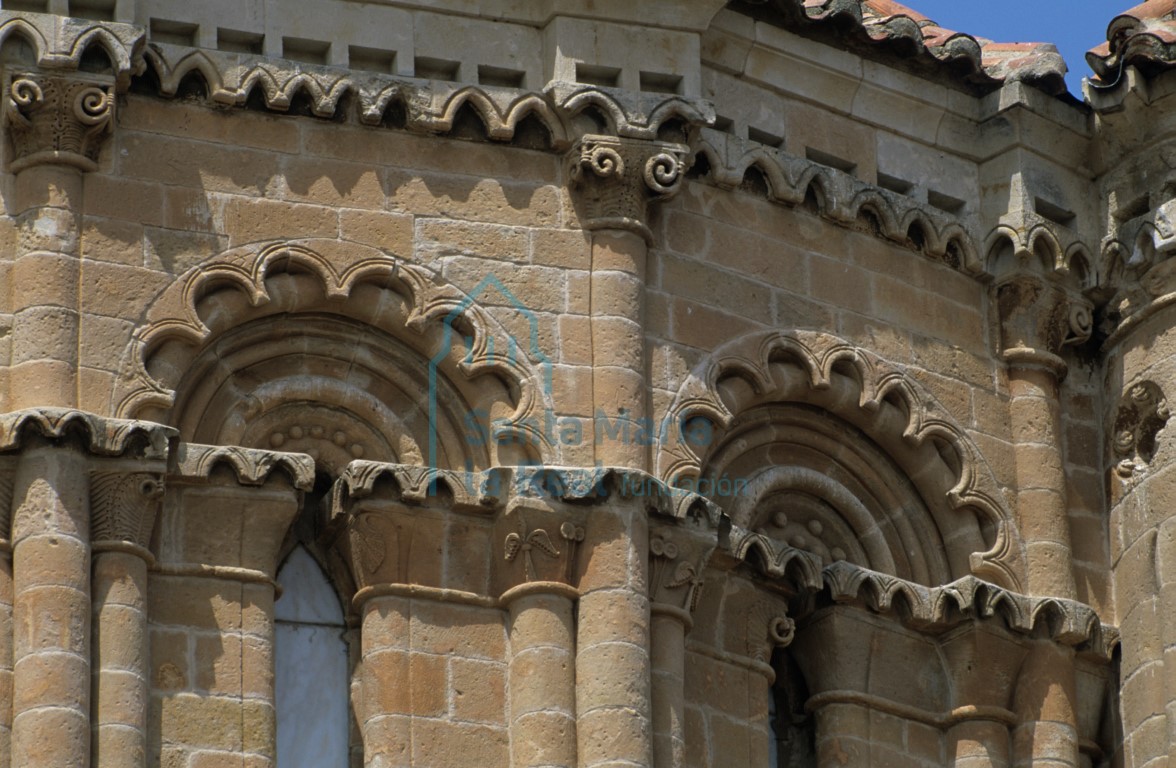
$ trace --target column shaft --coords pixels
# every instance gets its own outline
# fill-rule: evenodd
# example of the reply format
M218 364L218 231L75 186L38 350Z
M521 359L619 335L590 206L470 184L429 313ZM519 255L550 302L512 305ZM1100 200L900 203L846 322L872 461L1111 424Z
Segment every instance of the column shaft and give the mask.
M684 706L685 638L690 615L682 610L653 604L651 627L652 701L654 768L681 768L685 763Z
M93 571L93 702L92 747L95 764L132 768L145 765L147 740L148 673L147 616L146 609L147 563L140 555L119 551L104 551L95 555Z
M1009 363L1010 416L1013 427L1017 488L1017 508L1021 533L1025 540L1028 557L1028 593L1074 599L1076 590L1074 578L1066 493L1066 480L1061 445L1061 433L1056 374L1040 366Z
M647 593L648 523L641 505L629 502L599 509L589 522L588 541L593 541L581 585L577 626L576 681L577 742L580 766L648 766L652 760L652 734L650 692L650 611Z
M9 768L11 761L13 699L13 578L11 553L6 544L0 554L0 768Z
M638 234L621 230L601 230L592 234L591 294L590 307L592 328L594 413L598 464L647 470L649 460L649 413L644 328L644 298L647 250L645 240Z
M947 737L948 748L947 753L949 764L957 768L1010 768L1010 734L1007 726L999 722L984 720L968 720L954 725L948 730Z
M79 230L83 177L79 168L66 165L34 165L16 175L14 208L18 226L18 251L12 267L13 347L9 405L11 410L35 406L76 407L78 403L77 379L79 332L80 323L78 293L80 283Z
M1073 650L1047 641L1036 641L1023 665L1015 696L1015 710L1019 721L1013 730L1013 754L1015 768L1078 768L1079 758L1076 712L1077 700Z
M574 626L573 611L574 590L563 584L552 582L533 582L510 590L502 596L503 603L509 606L509 631L511 654L508 671L510 702L511 768L574 768L576 761Z
M90 604L89 487L85 457L74 448L28 447L20 458L15 478L13 540L14 606L14 674L13 763L23 768L88 766L90 755Z

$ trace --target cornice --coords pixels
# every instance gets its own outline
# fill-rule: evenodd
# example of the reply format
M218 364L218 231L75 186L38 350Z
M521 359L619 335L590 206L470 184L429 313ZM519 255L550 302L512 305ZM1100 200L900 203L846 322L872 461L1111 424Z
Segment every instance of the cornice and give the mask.
M83 55L94 46L98 46L106 55L110 63L118 91L125 91L133 75L140 74L144 67L143 53L146 46L146 30L135 25L104 21L96 21L45 14L8 11L0 11L0 45L15 36L20 37L30 44L35 54L35 66L43 70L57 72L77 71L81 68Z

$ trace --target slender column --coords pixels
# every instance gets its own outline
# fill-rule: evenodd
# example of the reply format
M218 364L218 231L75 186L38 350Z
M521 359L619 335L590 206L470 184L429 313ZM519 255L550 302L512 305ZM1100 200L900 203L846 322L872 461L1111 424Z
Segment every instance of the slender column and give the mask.
M577 594L574 588L560 582L531 582L512 588L502 595L501 602L509 611L509 633L511 654L508 671L508 686L510 694L511 768L573 768L576 764L574 605Z
M1007 353L1010 399L1010 421L1013 426L1017 490L1017 506L1022 534L1025 538L1029 564L1027 591L1031 594L1075 598L1075 592L1066 493L1066 485L1061 444L1057 369L1041 363L1031 354L1020 355Z
M682 526L659 524L651 531L649 577L651 605L651 638L653 747L655 768L679 768L686 764L684 722L685 639L693 624L692 612L697 602L702 581L701 573L713 549L713 543Z
M685 652L685 636L692 624L691 615L680 609L656 603L652 606L651 635L652 697L654 740L654 767L679 768L685 764L684 706Z
M605 229L594 232L591 242L590 308L592 329L594 413L597 462L602 465L641 469L647 468L649 447L641 435L648 432L649 411L646 378L646 357L644 339L644 288L646 276L647 246L642 236L623 230Z
M1077 700L1075 683L1073 650L1045 640L1034 641L1022 669L1015 698L1015 709L1019 722L1013 731L1014 767L1025 768L1031 766L1045 768L1077 768L1079 764L1078 735L1076 712Z
M650 446L657 428L649 422L650 415L644 328L644 313L647 252L653 236L645 222L649 203L670 198L679 190L688 148L680 144L586 135L570 153L570 180L578 193L575 199L584 228L593 232L591 246L590 311L591 315L596 458L599 465L649 470Z
M0 768L8 768L11 764L13 697L13 580L11 545L6 539L0 549Z
M576 652L576 704L579 765L583 768L598 766L649 766L652 760L652 726L651 722L649 604L647 585L648 526L642 501L613 497L588 519L585 552L587 560L582 580L578 614Z
M77 360L80 320L78 294L81 272L79 241L83 172L95 169L98 151L112 124L114 108L113 80L79 75L62 76L33 73L5 74L4 116L12 151L11 170L15 173L13 211L18 224L18 247L12 270L13 351L9 404L15 409L36 406L74 407L78 405Z
M993 720L969 719L954 724L947 730L948 755L954 759L951 764L957 768L1009 768L1011 759L1010 750L1010 736L1007 724Z
M57 447L42 443L28 446L20 457L14 485L13 560L14 584L14 709L12 743L12 763L27 768L90 765L90 604L89 493L86 456L74 446Z
M11 537L12 533L12 498L14 474L16 460L14 456L0 461L0 768L9 768L11 761L13 690L13 582Z
M1027 652L1019 640L1005 631L980 624L969 624L948 633L941 642L942 653L952 684L951 711L966 714L966 718L956 719L947 726L947 756L957 768L1009 768L1012 758L1009 726L1014 714L1010 710L1016 680Z
M410 600L402 596L374 595L361 603L360 702L359 718L363 744L363 765L369 768L409 768L412 759L411 740L410 697L405 689L408 678L408 641Z
M93 513L93 560L92 593L93 683L92 752L95 765L133 767L146 765L147 745L147 713L149 697L147 591L148 567L155 562L147 547L156 518L163 487L159 476L146 473L103 472L94 474L91 484L91 505Z
M1028 553L1028 583L1025 590L1030 594L1074 598L1076 593L1072 557L1058 394L1059 383L1066 373L1066 364L1058 355L1065 345L1085 342L1091 334L1092 322L1089 304L1058 285L1035 275L1018 274L997 287L997 304L1001 321L1002 348L1008 365L1010 396L1010 419L1013 426L1019 526Z

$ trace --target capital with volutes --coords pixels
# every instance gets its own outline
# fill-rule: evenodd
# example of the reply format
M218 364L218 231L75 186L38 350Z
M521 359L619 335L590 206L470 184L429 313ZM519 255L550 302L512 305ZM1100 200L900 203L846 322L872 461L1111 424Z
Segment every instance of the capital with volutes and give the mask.
M1047 369L1060 378L1065 374L1067 366L1061 357L1064 347L1082 344L1090 338L1093 328L1093 306L1085 297L1041 275L1021 273L1000 282L996 289L996 303L1000 318L1001 352L1010 366L1031 366Z
M679 191L688 163L689 149L685 144L597 135L584 135L568 154L569 176L583 225L587 230L616 229L630 231L640 235L648 242L653 239L647 223L649 203L667 200Z
M114 80L75 74L68 75L10 72L5 74L3 110L5 128L10 137L12 150L11 170L15 173L36 165L61 165L74 167L84 171L96 171L99 152L112 128L115 106Z

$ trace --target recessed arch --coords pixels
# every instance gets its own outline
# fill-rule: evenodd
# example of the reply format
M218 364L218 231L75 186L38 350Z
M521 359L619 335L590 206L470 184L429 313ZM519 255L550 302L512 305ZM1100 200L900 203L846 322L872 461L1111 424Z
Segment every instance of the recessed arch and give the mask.
M709 492L739 526L784 539L798 535L809 550L829 561L844 560L931 586L974 575L1017 590L1025 581L1024 551L1015 523L989 467L968 435L928 392L896 366L833 336L813 331L753 333L719 348L693 372L680 389L665 416L667 440L657 455L656 474L669 484ZM774 520L776 510L805 510L796 520ZM819 522L823 536L803 533L810 520Z
M157 298L145 315L127 353L114 404L118 413L176 425L184 440L294 451L312 454L322 469L337 477L347 463L356 458L475 470L497 465L534 461L558 462L559 447L546 442L537 427L551 396L541 360L494 321L475 299L440 282L433 274L371 248L332 241L252 245L228 252L182 275Z

